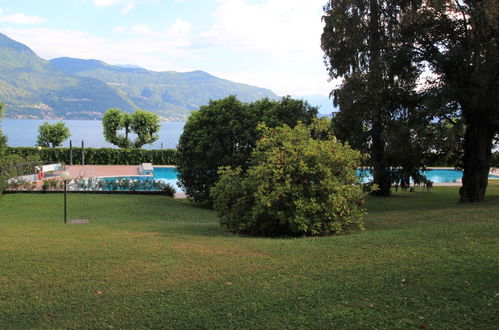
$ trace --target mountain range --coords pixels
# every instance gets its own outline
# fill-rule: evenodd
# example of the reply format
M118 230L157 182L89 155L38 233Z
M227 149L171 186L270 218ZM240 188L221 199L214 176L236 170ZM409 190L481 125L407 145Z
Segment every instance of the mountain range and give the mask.
M168 71L164 72L157 72L134 66L124 65L110 65L98 60L90 60L62 57L48 61L41 58L27 46L11 39L0 32L0 102L4 103L6 118L59 119L100 119L107 109L117 107L130 113L138 108L157 113L163 120L185 120L192 110L208 103L210 99L219 99L231 95L236 95L240 101L249 102L264 98L278 99L277 95L270 90L219 78L203 71L183 72Z

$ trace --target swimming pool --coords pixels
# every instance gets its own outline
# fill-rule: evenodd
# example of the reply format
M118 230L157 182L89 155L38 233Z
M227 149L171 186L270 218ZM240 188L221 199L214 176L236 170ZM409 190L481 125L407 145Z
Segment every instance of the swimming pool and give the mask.
M146 186L154 180L170 184L176 189L176 192L183 192L178 183L178 170L174 167L154 167L154 176L138 176L116 177L108 177L103 179L106 183L117 182L120 180L128 180L141 182ZM427 178L435 183L458 183L462 178L463 172L459 170L449 169L430 169L422 172ZM362 182L369 182L373 178L368 171L362 178ZM489 178L494 179L499 179L499 176L489 175ZM148 188L147 190L155 190L152 188Z
M181 188L179 187L177 178L178 172L175 167L154 167L154 176L129 176L109 177L97 178L103 181L104 185L102 186L103 190L129 190L130 183L136 183L137 190L147 190L151 191L156 190L155 182L160 182L169 184L173 186L177 192L183 192Z
M460 183L464 172L460 170L450 169L431 169L421 172L429 180L435 183ZM367 174L363 177L362 182L368 182L372 180L372 176L368 170ZM493 175L489 175L489 179L499 179L499 176Z

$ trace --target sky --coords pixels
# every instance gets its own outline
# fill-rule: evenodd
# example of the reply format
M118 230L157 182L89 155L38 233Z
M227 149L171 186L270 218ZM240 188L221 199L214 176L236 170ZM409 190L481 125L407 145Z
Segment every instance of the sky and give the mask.
M127 64L136 65L155 71L186 71L203 70L218 77L270 89L279 95L296 95L303 96L317 94L328 95L332 88L323 61L323 53L320 46L322 6L328 1L321 0L1 0L0 5L0 31L15 40L27 45L42 58L49 59L65 56L88 59L98 59L111 64Z

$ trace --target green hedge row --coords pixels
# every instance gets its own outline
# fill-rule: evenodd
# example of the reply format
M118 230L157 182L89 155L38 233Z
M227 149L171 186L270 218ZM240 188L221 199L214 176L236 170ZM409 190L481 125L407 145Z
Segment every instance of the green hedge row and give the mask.
M102 148L84 148L85 165L137 165L143 163L151 163L157 165L176 165L176 149L149 150L143 149L124 149ZM43 148L39 149L36 147L6 147L6 154L18 155L24 158L31 158L35 157L44 162L51 162L55 163L62 162L70 164L69 148ZM81 148L73 148L73 164L78 165L82 163Z

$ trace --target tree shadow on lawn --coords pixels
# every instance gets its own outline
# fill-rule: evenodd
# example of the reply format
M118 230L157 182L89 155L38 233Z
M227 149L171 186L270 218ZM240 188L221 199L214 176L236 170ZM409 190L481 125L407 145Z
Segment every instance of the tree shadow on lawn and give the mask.
M463 210L487 208L498 204L499 200L499 184L489 185L485 201L480 203L458 203L459 196L458 191L459 187L436 187L430 192L421 191L411 192L398 192L394 193L389 197L380 197L368 196L366 199L366 206L368 213L372 214L382 212L405 212L438 210L453 209L463 209Z

